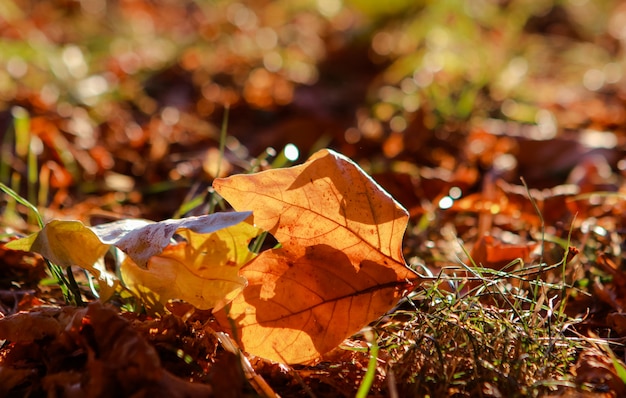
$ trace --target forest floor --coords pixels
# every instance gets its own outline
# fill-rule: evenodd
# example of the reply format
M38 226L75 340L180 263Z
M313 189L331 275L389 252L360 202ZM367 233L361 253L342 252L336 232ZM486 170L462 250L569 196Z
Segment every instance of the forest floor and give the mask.
M126 306L122 295L101 306L77 271L85 307L67 304L40 256L0 247L0 318L14 320L0 324L0 396L250 396L315 397L358 396L549 397L626 397L626 273L624 237L626 222L626 5L619 1L452 1L438 2L345 0L292 1L4 0L0 6L0 182L18 192L38 209L44 219L79 220L90 226L127 218L160 220L208 213L214 178L300 164L319 149L328 147L354 160L409 211L410 218L403 245L406 263L425 278L390 312L313 364L286 366L249 355L242 361L211 332L212 314L172 302L170 314L156 318ZM39 229L30 212L8 195L0 195L0 242L5 243Z

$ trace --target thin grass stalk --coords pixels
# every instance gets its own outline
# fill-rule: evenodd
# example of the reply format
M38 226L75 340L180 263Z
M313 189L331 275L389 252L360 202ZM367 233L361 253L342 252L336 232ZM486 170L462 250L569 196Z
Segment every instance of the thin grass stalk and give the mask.
M50 187L51 171L50 167L45 164L41 167L39 178L39 184L38 197L37 202L39 207L45 207L47 204L50 191Z
M263 244L266 238L268 233L267 231L263 231L254 241L250 249L251 252L256 254L260 253Z
M532 196L529 188L524 178L520 177L521 181L524 187L530 201L534 209L540 220L541 240L541 244L540 259L539 263L540 269L535 280L539 281L543 268L543 264L545 245L545 224L543 216L538 206L536 200ZM533 286L535 287L532 289L533 299L531 302L531 313L533 314L532 319L534 325L535 320L536 321L538 313L542 307L538 307L534 304L538 301L537 296L538 298L540 284L539 283Z
M68 267L66 271L67 271L67 287L71 293L70 298L72 304L75 305L80 306L84 305L81 294L79 286L70 267Z
M13 157L12 149L13 147L11 138L13 137L9 134L10 130L7 130L4 135L0 150L0 182L8 183L10 177L11 171L11 166L10 162Z
M220 174L222 161L223 163L225 148L225 144L227 136L227 130L229 119L229 107L227 104L224 108L224 115L220 132L219 152L219 156L218 163L215 175L217 178ZM209 200L209 205L208 214L211 214L215 212L215 207L218 201L214 199L217 194L215 191L212 191Z
M9 196L5 210L6 217L18 218L17 206L18 200L12 195L8 193L10 192L5 191ZM10 188L3 183L0 188L4 190L3 186L4 187L14 193L19 190L21 183L21 176L18 172L13 172L10 181L12 187Z
M45 224L37 208L30 202L21 196L13 189L4 184L5 183L0 182L0 190L1 190L17 203L21 204L31 211L34 216L37 223L40 228L44 228ZM14 178L14 182L17 178Z
M29 129L29 142L27 156L27 196L28 200L32 203L38 203L37 187L38 179L38 166L37 155L32 147L33 141L32 137Z
M363 333L370 347L370 355L366 372L358 389L356 394L356 398L365 398L367 397L375 379L377 368L378 355L379 347L377 341L377 334L371 329L366 329Z
M37 159L36 155L32 149L32 138L30 128L30 117L27 110L17 106L12 109L13 122L13 126L15 133L15 149L19 158L25 161L26 165L27 191L26 197L30 203L37 203ZM28 223L34 223L34 213L28 213Z
M83 303L82 301L79 287L73 276L71 269L68 268L66 277L62 268L46 259L45 262L51 275L56 279L56 283L58 284L62 291L65 301L70 304L74 304L78 305ZM14 190L3 183L0 182L0 189L6 194L15 202L24 206L30 211L31 215L37 223L40 228L44 228L45 224L38 209L30 202L21 196Z
M215 191L210 187L207 194L194 196L193 187L189 192L183 202L173 214L172 218L179 218L185 214L207 203L208 203L208 207L207 214L213 214L215 211L215 207L220 204L221 200ZM215 176L216 177L220 176L222 163L224 158L226 138L227 138L227 129L229 117L229 107L227 104L224 109L224 117L220 131L219 150L219 154Z
M271 164L271 169L287 167L293 164L294 161L297 160L297 156L299 156L299 151L297 147L293 144L287 144L278 154ZM291 157L295 154L291 152L295 152L296 157Z
M219 160L217 166L216 172L216 176L220 176L222 162L224 158L226 138L227 138L227 131L229 120L229 114L230 108L228 104L224 107L224 116L222 122L220 133L219 150Z
M182 205L177 209L172 218L176 219L198 207L204 204L205 200L204 194L199 196L190 197L184 201Z
M568 287L566 281L566 270L567 262L569 254L569 248L573 231L573 222L568 232L567 247L564 253L562 260L561 270L562 280L561 297L561 301L558 312L559 319L563 318L566 306L569 296L567 292Z

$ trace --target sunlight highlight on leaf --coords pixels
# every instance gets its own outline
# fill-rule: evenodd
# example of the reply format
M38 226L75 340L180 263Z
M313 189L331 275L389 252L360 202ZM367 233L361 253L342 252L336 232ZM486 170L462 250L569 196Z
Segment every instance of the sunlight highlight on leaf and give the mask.
M139 267L129 257L122 263L121 272L125 285L138 296L144 297L156 312L170 299L181 299L200 309L220 309L240 293L246 283L246 279L238 275L240 268L255 256L248 249L248 243L262 231L248 223L244 222L209 234L199 234L185 228L177 231L187 241L166 247L163 252L150 258L146 269Z
M112 245L123 250L127 257L121 268L124 281L131 290L145 301L146 307L154 312L170 299L188 300L191 304L204 309L223 306L239 293L245 284L245 279L238 275L239 268L253 257L247 246L251 239L262 231L244 221L251 216L250 212L233 212L157 222L134 219L122 220L89 228L78 221L52 221L39 232L24 238L10 242L6 246L11 249L37 252L52 262L63 267L78 266L92 273L98 281L100 289L100 298L105 301L113 294L119 282L116 275L105 268L102 263L103 257ZM178 244L172 240L177 233L186 239Z
M32 251L40 254L56 265L66 268L72 266L78 266L90 272L98 281L100 288L100 295L103 300L107 300L113 293L118 283L117 277L99 265L98 261L109 250L109 245L102 243L98 236L88 227L78 221L69 221L53 220L42 228L39 232L30 235L24 238L7 243L6 247L15 250Z
M294 363L310 362L336 347L345 339L392 308L409 284L419 278L405 263L402 254L402 240L408 218L407 211L348 158L329 150L318 151L303 165L285 169L271 170L253 175L240 175L215 180L214 187L235 209L253 210L256 224L274 235L283 247L263 252L241 269L249 284L233 302L228 316L235 321L238 335L245 350L255 355L279 362Z
M164 220L159 222L137 219L127 219L92 227L93 230L104 243L116 246L128 254L137 265L145 267L148 260L154 255L158 254L170 243L173 236L180 229L187 229L200 234L207 234L242 222L251 216L251 212L237 212L233 213L219 213L203 216Z

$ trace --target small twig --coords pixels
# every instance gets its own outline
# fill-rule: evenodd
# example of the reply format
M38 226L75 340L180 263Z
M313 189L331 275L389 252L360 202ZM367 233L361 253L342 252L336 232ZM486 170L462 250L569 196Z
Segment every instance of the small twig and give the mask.
M224 348L226 350L236 355L240 358L243 371L249 383L261 397L268 398L280 398L260 375L255 372L248 360L234 341L226 333L220 332L215 332L215 334Z

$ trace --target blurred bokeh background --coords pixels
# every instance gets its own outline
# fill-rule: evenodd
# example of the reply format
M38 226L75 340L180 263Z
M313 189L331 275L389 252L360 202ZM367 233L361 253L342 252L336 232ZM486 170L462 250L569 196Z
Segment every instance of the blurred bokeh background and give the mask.
M624 141L626 86L624 82L626 33L626 3L618 1L449 0L445 1L371 0L222 1L218 0L3 0L0 4L0 135L2 139L0 181L25 190L31 180L30 199L49 209L70 208L91 198L93 207L155 218L171 215L190 192L205 189L217 172L223 175L271 164L289 142L299 149L300 161L316 149L328 146L360 161L371 173L399 172L444 181L454 175L465 190L476 188L487 171L515 182L523 174L532 186L542 188L565 183L583 156L600 152L602 160L590 160L592 167L626 168L616 148ZM226 157L219 165L220 129L227 115ZM435 199L446 184L434 184L433 192L421 193Z

